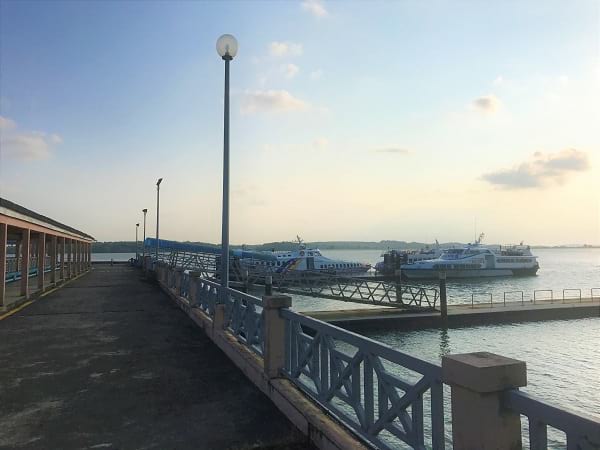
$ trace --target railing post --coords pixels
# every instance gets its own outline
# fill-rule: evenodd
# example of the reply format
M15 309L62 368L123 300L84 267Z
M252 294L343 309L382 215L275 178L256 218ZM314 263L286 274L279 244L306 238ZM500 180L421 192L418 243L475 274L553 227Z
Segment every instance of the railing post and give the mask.
M213 333L216 331L222 331L225 327L225 304L220 303L215 306L215 314L213 320Z
M453 435L453 449L460 450L522 449L520 415L503 407L502 402L503 392L527 385L526 362L486 352L478 352L444 356L442 360L443 381L451 386L452 431Z
M175 269L175 293L177 296L181 296L182 286L182 281L184 269L182 268L178 267L176 268Z
M263 307L263 328L264 350L264 372L270 378L274 378L278 377L285 364L285 320L281 317L280 310L291 307L292 302L291 297L283 295L266 295L262 297Z
M195 271L190 271L189 274L190 282L189 286L188 299L191 305L196 305L197 303L196 301L197 285L201 272Z

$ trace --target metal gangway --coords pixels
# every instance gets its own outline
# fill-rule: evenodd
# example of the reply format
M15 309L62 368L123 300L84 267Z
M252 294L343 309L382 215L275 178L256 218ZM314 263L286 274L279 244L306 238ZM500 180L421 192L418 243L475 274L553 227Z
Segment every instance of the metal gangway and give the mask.
M276 266L267 263L275 261L275 257L267 253L238 250L230 250L230 281L245 290L268 285L280 292L349 302L414 310L427 311L435 309L439 298L438 290L404 283L399 280L392 282L337 274L332 271L278 271ZM212 280L219 278L221 247L216 245L185 243L160 239L158 243L158 260L167 264L171 267L178 267L199 273L201 277ZM156 259L156 239L148 237L145 241L145 253ZM243 266L239 260L249 257L258 260L264 260L267 264L260 264L251 266Z

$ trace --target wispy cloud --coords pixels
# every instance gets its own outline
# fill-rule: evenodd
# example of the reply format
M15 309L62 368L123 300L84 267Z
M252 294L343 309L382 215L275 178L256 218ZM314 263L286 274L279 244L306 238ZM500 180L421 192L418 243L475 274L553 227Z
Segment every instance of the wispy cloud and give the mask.
M281 72L283 73L286 78L290 79L296 76L300 70L298 66L294 64L290 63L289 64L285 64L280 67Z
M301 4L303 10L308 12L317 18L322 18L327 17L328 13L321 0L304 0Z
M269 44L269 52L271 56L277 57L281 57L300 56L303 52L303 48L302 44L287 41L283 42L274 41Z
M0 141L1 155L8 158L18 160L29 161L46 159L50 157L54 146L63 143L62 138L56 134L50 134L34 131L22 131L18 130L17 125L12 119L0 116L0 129L2 132L0 136Z
M0 117L0 130L1 130L5 131L13 129L16 127L16 123L11 119L1 116Z
M497 112L501 105L500 101L495 95L489 94L491 95L482 96L477 98L472 101L472 107L478 111L485 113L490 114Z
M264 112L288 112L305 110L309 108L309 104L303 100L295 97L286 90L256 90L254 91L248 91L244 92L241 103L241 112L244 114L250 114Z
M576 149L571 148L555 153L545 154L541 152L534 153L531 159L509 169L503 169L483 175L483 179L488 182L506 189L515 189L524 188L543 187L554 184L564 184L573 173L588 171L590 167L589 157L587 153Z
M392 154L407 155L412 153L412 151L408 149L399 147L385 147L383 148L377 148L372 150L373 153L388 154Z

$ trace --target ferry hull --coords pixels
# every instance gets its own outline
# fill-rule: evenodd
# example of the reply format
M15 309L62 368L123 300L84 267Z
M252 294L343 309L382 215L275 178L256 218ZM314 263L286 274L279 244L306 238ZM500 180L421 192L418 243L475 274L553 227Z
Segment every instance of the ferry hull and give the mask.
M534 268L516 269L484 269L462 270L448 270L445 272L448 279L459 278L471 278L494 277L527 276L535 276L539 268L535 267ZM439 279L439 271L431 269L416 269L402 268L402 277L406 279Z

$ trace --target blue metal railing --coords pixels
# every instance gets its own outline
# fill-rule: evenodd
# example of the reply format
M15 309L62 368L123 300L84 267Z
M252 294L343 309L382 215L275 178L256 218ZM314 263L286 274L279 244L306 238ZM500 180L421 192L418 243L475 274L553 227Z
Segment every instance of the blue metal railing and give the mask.
M567 449L600 449L600 420L593 417L587 417L581 414L553 406L519 390L512 390L506 394L506 406L518 413L527 417L529 424L529 449L534 450L548 450L548 426L561 431L566 435Z
M361 439L380 448L388 450L407 445L414 449L445 449L447 420L444 414L444 385L440 366L403 353L374 340L283 308L280 316L285 322L285 364L281 372L303 392L324 408ZM264 316L262 299L228 288L226 296L222 296L222 287L218 283L182 273L180 291L193 307L199 308L214 320L216 307L220 302L225 304L224 328L251 350L262 356L264 352ZM548 426L561 431L566 435L567 449L600 448L600 420L548 404L519 390L512 390L505 393L505 406L529 420L529 445L531 450L548 450ZM176 283L175 270L167 270L167 285L174 290ZM191 300L192 283L197 283L194 287L195 295Z
M399 439L415 449L424 449L426 440L425 425L427 421L431 449L445 449L443 388L441 367L398 351L379 342L289 310L282 310L282 316L286 321L286 354L284 374L303 391L333 414L362 438L380 448L389 449L396 448ZM424 411L424 395L429 391L430 400L429 417L426 421Z
M263 355L264 350L263 327L264 316L263 313L262 300L258 298L230 288L227 290L228 294L224 299L225 305L225 326L238 340L258 354Z

